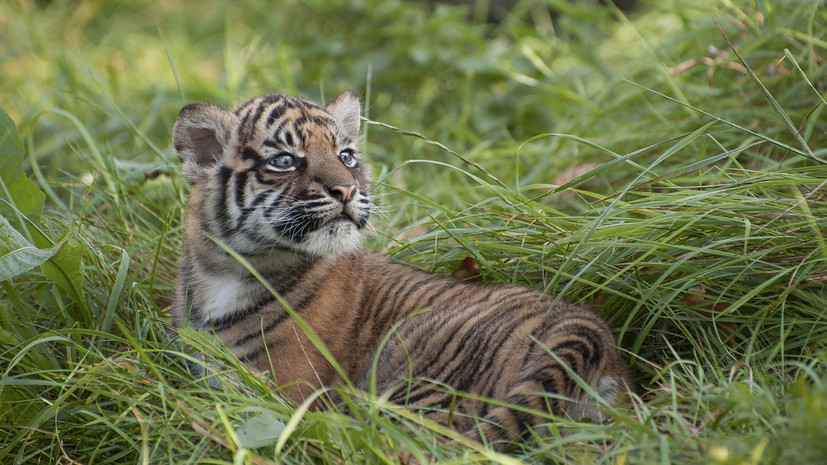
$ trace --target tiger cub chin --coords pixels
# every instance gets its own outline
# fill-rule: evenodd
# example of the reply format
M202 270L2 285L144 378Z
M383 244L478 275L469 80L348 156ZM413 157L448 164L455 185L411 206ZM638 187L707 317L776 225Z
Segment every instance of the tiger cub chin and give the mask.
M522 286L480 286L430 275L396 264L359 247L360 237L372 210L369 167L359 152L360 104L355 93L345 92L324 107L294 96L270 95L255 98L230 111L203 102L184 106L174 126L173 137L184 175L191 185L184 246L173 316L175 325L212 333L237 357L270 374L291 398L300 402L318 388L342 382L339 375L273 295L247 269L221 247L220 242L245 258L316 333L357 387L366 390L375 379L377 389L395 403L431 410L432 419L446 420L449 404L455 408L451 425L473 439L485 438L504 444L542 422L525 409L572 415L601 417L588 406L597 404L569 374L572 370L608 402L614 402L630 385L608 326L592 311ZM498 401L499 405L450 394L451 389Z

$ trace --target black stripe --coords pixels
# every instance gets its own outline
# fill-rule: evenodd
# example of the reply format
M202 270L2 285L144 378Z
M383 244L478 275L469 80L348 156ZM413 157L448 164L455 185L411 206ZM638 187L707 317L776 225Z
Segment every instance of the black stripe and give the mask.
M557 396L565 395L565 390L565 386L559 386L552 385L558 381L550 372L556 372L560 376L559 380L564 383L570 379L564 368L559 365L544 367L541 373L535 373L531 376L523 379L533 382L539 383L545 393L554 394ZM562 414L564 410L563 400L558 397L545 396L547 401L551 402L553 413L558 414Z
M494 355L497 354L488 347L491 339L497 335L503 341L519 326L532 317L532 315L525 315L520 319L515 321L502 318L501 314L519 307L521 303L516 303L507 308L489 309L490 313L477 322L474 327L469 330L465 331L452 354L440 354L440 359L450 361L442 365L442 369L433 377L440 380L451 378L457 378L463 385L471 383L468 379L478 375L479 366L485 354ZM464 386L453 386L458 389L463 389ZM484 340L480 337L485 334Z
M252 160L256 162L261 162L264 158L258 151L249 146L245 146L242 151L242 155L243 159L248 160Z
M237 115L235 116L240 116L243 111L249 106L250 102L251 101L248 101L240 105L233 110L233 114Z
M262 145L273 148L280 148L282 144L280 141L278 141L271 139L267 139L262 142Z
M311 265L309 263L290 271L292 272L286 274L287 277L278 281L272 283L276 291L281 294L284 295L293 290L296 285L305 278L306 273L310 270ZM306 303L302 298L297 303L292 306L297 311L303 308ZM314 295L317 289L315 288L309 292Z
M312 208L318 207L327 206L331 204L331 200L326 198L318 198L320 199L304 201L299 204L297 204L306 211Z
M269 105L284 100L286 96L281 94L270 94L260 97L265 103L265 104Z
M302 112L300 116L294 120L293 124L295 128L299 128L305 126L308 119L306 112Z
M440 283L440 286L432 290L431 295L426 299L425 303L425 307L431 308L433 304L437 298L443 296L447 291L455 286L455 283L445 281Z
M322 283L321 280L315 284L315 286L292 306L295 311L298 312L304 309L308 304L316 295ZM295 283L292 284L295 285Z
M595 344L588 340L587 341L570 339L548 348L554 355L563 350L576 352L584 356L587 366L593 366L596 364L598 358L597 355L600 350L599 345Z
M270 171L259 170L255 170L254 173L256 181L261 184L273 186L278 186L282 185L286 183L285 178L285 173L281 173Z
M296 284L303 280L311 265L312 264L308 263L293 270L289 273L287 278L271 283L279 295L284 295L291 291ZM288 312L280 305L277 306L279 312L275 318L263 328L257 330L238 339L235 344L239 346L243 345L254 337L264 334L266 334L287 318ZM298 312L305 307L308 302L315 296L321 284L320 280L315 287L309 292L303 296L291 307L294 311ZM275 302L277 299L269 294L270 299L265 305Z
M402 308L412 304L408 304L409 297L415 292L423 290L423 287L428 285L430 280L429 277L419 275L417 280L409 283L409 284L403 293L398 292L393 296L393 300L389 304L389 308ZM419 310L422 308L412 309L415 310Z
M308 189L304 189L294 195L294 200L296 201L311 200L316 200L321 197L320 195L316 194L311 194Z
M252 134L252 129L258 122L265 108L265 107L269 105L268 98L264 98L256 110L255 115L251 121L251 132Z
M277 196L273 196L274 198L268 201L270 203L264 209L265 216L268 220L271 219L273 212L276 208L282 207L281 202L285 192L287 192L288 188L285 188L282 193Z
M220 188L220 192L216 200L216 204L214 207L213 218L216 219L221 227L221 233L225 235L229 228L227 223L229 219L227 213L227 208L226 204L227 200L227 189L229 180L233 174L232 168L222 165L219 170L218 175L219 179L217 184ZM204 229L208 231L211 229Z
M245 190L247 183L249 172L247 171L243 171L241 172L237 172L235 178L235 195L234 202L237 207L242 213L242 215L239 219L239 224L243 218L243 213L245 210Z
M298 108L302 110L304 110L308 108L309 104L310 103L302 99L296 97L292 97L289 101L292 105L293 108Z
M276 250L281 251L288 251L293 250L292 248L278 244L268 242L265 248L258 248L255 250L245 252L244 255L248 257L256 257L266 255L271 253ZM259 236L252 233L245 234L244 236L252 242L257 242L261 240Z
M205 325L205 317L203 309L194 306L192 295L189 291L191 287L187 285L185 293L185 300L183 312L184 314L182 323L196 329L204 329Z
M376 295L375 294L371 303L371 307L365 309L366 317L369 317L374 327L374 333L380 328L385 328L381 326L378 317L390 313L389 310L382 311L385 309L383 304L389 293L395 288L392 286L383 286Z
M273 107L268 116L267 123L268 127L273 125L273 123L284 115L285 105L278 103Z
M325 126L334 124L334 119L327 114L315 114L310 117L310 120L315 124L321 126Z
M240 347L255 338L260 336L263 337L270 331L287 318L288 314L285 310L281 309L282 311L269 323L265 326L254 331L236 340L235 345ZM253 352L253 354L265 350L263 346ZM250 353L246 356L249 360L253 359Z
M511 413L518 426L518 430L516 433L516 437L520 437L524 435L529 431L530 427L534 425L537 419L536 415L527 412L516 410L508 409L508 412ZM519 402L517 405L528 407L525 402Z
M238 127L238 131L245 135L242 139L242 143L246 143L250 138L249 132L246 129L247 123L252 112L251 110L247 110L242 117L239 123Z
M305 143L311 138L307 135L310 134L303 128L305 127L295 127L295 131L298 141L299 147L303 147L307 144Z
M603 354L601 345L602 339L602 334L599 327L595 328L589 326L585 323L599 323L586 318L584 314L579 318L570 318L558 324L554 325L546 331L564 334L569 341L571 337L577 337L588 343L588 347L584 346L587 360L590 365L594 365L603 358ZM534 334L537 338L542 340L542 337Z
M507 318L502 318L503 322L501 326L492 329L488 328L480 329L480 333L485 330L486 339L481 341L476 345L483 348L472 351L472 357L471 362L476 368L477 373L473 374L477 379L477 384L488 387L498 382L500 380L488 381L493 378L496 371L493 366L502 346L506 341L511 340L512 335L517 329L536 317L534 314L526 313L516 320L511 320Z
M193 360L187 359L185 361L188 370L191 375L195 378L202 378L206 374L205 371L204 365Z
M577 361L575 358L576 355L571 352L565 352L561 353L554 353L571 371L573 371L579 375L582 370L578 365ZM571 378L567 372L566 374L566 378ZM551 360L555 363L556 363L556 360Z
M276 194L272 191L268 190L264 190L257 193L250 202L249 206L244 208L244 212L245 216L249 215L253 211L261 204L264 199L272 195L276 196L278 199L280 196L280 194Z
M208 329L209 325L204 310L198 307L189 307L188 313L187 317L189 326L197 330L201 330Z
M388 304L389 299L395 300L395 296L408 289L409 286L416 286L409 281L397 281L392 285L384 286L385 291L381 296L381 299L378 295L374 305L375 310L373 312L375 316L374 321L377 328L381 328L384 330L397 321L389 321L397 316L398 307L394 307Z
M395 390L389 398L389 401L399 404L425 406L416 404L423 399L431 395L438 394L447 395L434 390L435 387L423 380L413 379L415 380L404 380L404 384ZM412 384L412 388L408 389L409 384Z

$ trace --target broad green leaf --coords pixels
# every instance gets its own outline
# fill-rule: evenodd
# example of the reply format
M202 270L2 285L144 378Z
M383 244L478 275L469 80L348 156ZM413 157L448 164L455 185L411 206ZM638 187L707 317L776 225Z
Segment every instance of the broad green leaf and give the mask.
M25 215L31 218L38 218L43 208L45 196L35 183L26 177L22 169L24 154L22 141L17 131L14 123L4 111L0 108L0 179L3 185L0 191L0 197L13 205ZM13 213L10 208L0 202L0 214L9 218Z
M268 413L263 414L249 418L246 422L239 427L236 433L240 443L244 447L250 449L255 449L271 445L276 443L285 428L285 424L273 415Z
M60 248L60 244L44 249L38 248L29 242L25 237L12 227L6 218L0 216L0 282L25 273L49 260Z
M11 244L7 250L3 250L4 256L0 264L0 280L4 280L28 271L40 264L42 272L83 308L85 304L82 291L83 277L82 266L83 248L74 240L66 240L57 245L39 229L34 221L42 212L45 196L35 183L26 177L22 169L24 154L22 141L13 122L4 111L0 109L0 186L0 198L9 203L0 202L0 214L6 218L18 217L19 228L25 228L34 244L31 243L4 219L5 225L12 233L3 233L2 241L9 237L23 240L29 248L19 248L24 246L19 243ZM4 255L13 251L10 256Z
M50 259L41 265L41 271L49 278L62 290L71 296L72 300L82 309L86 309L83 286L84 278L82 260L87 250L76 240L69 238L56 245L59 249ZM83 321L87 326L91 324L88 311L80 311L76 317L79 321Z

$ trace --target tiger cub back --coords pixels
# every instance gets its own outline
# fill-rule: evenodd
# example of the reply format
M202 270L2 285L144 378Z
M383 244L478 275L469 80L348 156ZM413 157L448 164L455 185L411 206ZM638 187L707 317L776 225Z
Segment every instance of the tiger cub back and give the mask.
M433 276L391 262L358 246L372 209L369 169L359 151L360 104L355 94L346 91L325 107L293 96L271 95L255 98L230 111L206 103L190 104L183 108L173 130L174 144L191 189L173 320L176 325L212 333L238 357L260 370L268 371L286 395L300 402L320 387L338 385L343 379L272 293L222 246L245 258L321 340L350 379L361 389L375 387L396 403L429 409L431 417L447 422L446 410L454 401L451 390L473 395L459 397L452 426L479 440L481 435L505 444L542 421L525 408L574 416L599 415L589 407L595 403L569 373L574 373L612 403L630 386L608 326L586 307L563 302L529 288L513 286L481 286ZM500 406L474 399L480 398L500 400Z

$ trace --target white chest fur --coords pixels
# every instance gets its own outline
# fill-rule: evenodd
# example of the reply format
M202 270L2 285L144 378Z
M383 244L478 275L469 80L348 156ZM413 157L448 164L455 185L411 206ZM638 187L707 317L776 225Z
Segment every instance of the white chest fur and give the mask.
M208 274L199 281L195 296L195 303L207 317L213 320L220 319L253 305L257 296L257 290L261 287L254 281L239 279L233 276Z

